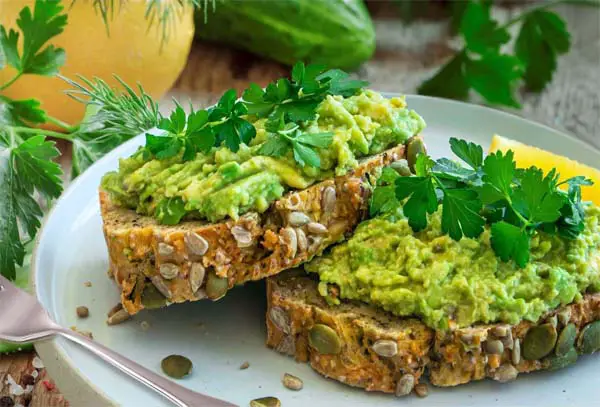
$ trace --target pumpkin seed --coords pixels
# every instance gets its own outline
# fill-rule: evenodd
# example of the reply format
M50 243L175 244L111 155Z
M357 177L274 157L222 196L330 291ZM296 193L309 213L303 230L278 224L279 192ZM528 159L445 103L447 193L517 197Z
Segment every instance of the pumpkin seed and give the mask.
M311 222L307 224L307 229L310 233L315 234L320 234L318 235L327 234L328 232L327 227L320 223L316 222Z
M183 356L179 355L171 355L161 360L161 367L164 373L168 376L176 379L180 379L186 376L191 373L192 369L192 362L187 358Z
M185 235L184 240L186 247L189 252L198 256L202 256L208 251L209 245L207 240L195 232L191 232Z
M291 332L290 320L288 315L286 311L280 307L275 306L270 309L269 313L269 317L272 323L280 330L286 334L290 334Z
M282 379L282 382L285 387L291 390L298 391L302 389L303 387L303 381L299 378L290 374L286 373L285 373Z
M520 341L518 338L514 340L514 342L511 356L511 360L514 365L518 365L520 363L521 359L521 352Z
M327 213L333 211L335 207L336 199L336 189L332 186L328 186L322 191L321 208L322 212Z
M578 358L578 353L574 347L567 352L561 356L554 355L548 358L549 363L548 370L556 370L564 368L576 362Z
M555 349L556 356L563 356L567 354L574 346L575 341L577 334L577 330L575 325L571 323L565 326L558 337Z
M141 301L143 306L147 309L154 309L162 307L166 305L166 298L154 285L150 284L145 284L141 297Z
M236 225L231 228L231 232L235 239L237 243L238 247L243 248L251 246L253 243L253 238L251 233L243 227Z
M218 276L213 272L208 274L206 285L206 294L208 298L214 301L219 299L223 297L226 293L228 289L228 278L224 277L223 278Z
M150 279L152 283L160 293L168 299L170 299L172 295L172 294L169 288L166 283L160 276L156 275L150 278Z
M296 233L294 229L290 227L285 227L282 232L282 236L284 241L289 247L291 252L290 257L293 257L292 258L296 256L297 248L298 248L297 241L297 237Z
M162 277L167 280L170 280L176 277L179 273L180 267L172 263L164 263L160 265L159 272Z
M426 149L425 144L423 140L420 136L414 136L409 139L406 144L406 158L410 169L413 173L415 170L415 166L418 155L422 153L426 153Z
M167 258L171 257L174 253L175 251L174 247L168 244L162 242L158 244L158 254L160 258Z
M281 403L280 400L275 397L265 397L256 399L250 401L250 407L281 407Z
M308 248L308 241L306 235L303 230L299 228L295 230L297 238L297 243L298 251L301 253L305 253Z
M395 356L398 352L398 347L396 341L384 339L382 339L375 342L372 347L373 351L380 356L389 358Z
M600 321L596 321L589 324L584 327L581 331L579 339L579 347L582 353L586 354L590 354L595 352L600 349Z
M197 294L196 293L202 285L204 280L205 274L205 269L202 264L198 263L193 263L190 270L190 278L189 278L191 289L193 294Z
M504 351L504 347L503 343L499 340L487 340L485 344L485 349L487 353L501 355Z
M420 384L415 385L414 390L417 396L421 398L424 398L428 396L428 388L427 384L423 383L418 383Z
M126 320L130 319L130 315L125 309L121 309L115 313L107 319L107 324L110 326L119 324L126 321Z
M516 379L519 373L517 369L513 365L509 364L504 364L497 368L492 377L492 379L502 383L508 382Z
M561 311L558 314L557 313L559 322L564 326L568 324L570 320L571 316L571 308L569 307Z
M399 378L396 388L395 395L399 397L405 396L409 394L413 389L415 385L415 379L413 375L409 374L404 374Z
M401 159L396 161L395 161L390 164L390 167L396 171L399 175L404 176L410 176L411 174L410 168L406 159Z
M533 327L528 330L523 342L522 357L527 360L534 360L541 359L550 353L554 347L557 339L557 333L555 327L548 323L547 323Z
M339 354L341 350L341 341L335 330L328 326L323 324L316 324L311 329L309 333L309 345L321 354Z
M309 217L305 214L301 212L295 211L296 212L291 212L288 216L288 220L289 224L296 227L305 225L311 221L310 217Z

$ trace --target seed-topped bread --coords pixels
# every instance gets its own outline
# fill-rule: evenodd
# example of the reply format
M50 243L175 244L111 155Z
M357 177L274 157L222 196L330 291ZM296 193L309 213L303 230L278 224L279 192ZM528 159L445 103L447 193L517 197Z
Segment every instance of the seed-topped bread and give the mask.
M489 324L444 331L431 329L417 319L397 317L375 307L358 302L344 301L339 305L329 305L318 292L316 280L298 269L282 273L267 280L268 309L267 314L267 345L279 352L293 356L300 362L309 362L314 369L325 376L370 391L382 391L400 396L409 394L424 374L429 377L429 382L436 386L453 386L487 378L502 382L514 380L519 374L545 369L559 369L574 363L580 354L596 352L600 347L600 294L586 294L581 301L560 308L546 314L536 323L524 321L512 326L505 324Z
M302 190L289 192L271 205L265 213L248 212L236 220L230 219L217 223L186 221L174 226L161 225L152 217L138 215L135 211L114 205L105 191L100 190L100 201L106 241L110 259L109 273L120 286L122 305L132 315L145 308L155 308L169 304L208 298L214 300L221 298L234 285L267 277L296 266L310 259L332 244L341 240L364 218L370 194L370 177L376 174L385 166L404 157L405 146L400 145L377 155L362 160L356 168L345 175L326 180Z

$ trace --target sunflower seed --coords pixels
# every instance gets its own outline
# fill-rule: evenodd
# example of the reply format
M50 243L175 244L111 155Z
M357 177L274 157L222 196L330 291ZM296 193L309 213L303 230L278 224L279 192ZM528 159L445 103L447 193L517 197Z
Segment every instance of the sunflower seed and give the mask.
M237 243L238 247L243 248L251 246L253 242L252 234L247 230L243 227L235 225L231 228L231 232L235 239Z
M282 379L282 382L285 387L291 390L298 391L302 389L303 387L303 381L299 378L290 374L286 373L285 373Z
M202 285L205 275L205 269L202 264L198 263L192 263L190 271L190 278L189 278L191 289L193 294L197 294L196 293Z
M289 316L283 308L275 306L270 309L269 313L269 317L271 321L278 329L287 334L291 334L291 329Z
M320 223L316 222L311 222L307 224L307 229L310 233L315 234L319 234L319 235L328 233L327 227Z
M116 305L111 308L107 314L107 317L110 317L122 309L123 309L123 307L121 303L117 303Z
M320 236L309 236L308 241L308 249L310 253L316 253L323 240Z
M415 379L413 375L409 374L403 374L398 381L395 392L396 396L400 397L408 395L413 390L415 383Z
M344 234L348 226L348 225L347 221L342 220L338 220L329 225L329 229L330 235L337 238Z
M297 237L296 233L294 229L290 227L285 227L282 232L282 236L284 241L289 247L291 252L290 257L295 257L297 252Z
M107 324L111 326L119 324L126 321L126 320L130 319L131 316L129 314L125 309L121 309L107 319Z
M180 270L179 266L176 265L172 263L164 263L160 265L159 270L160 274L164 279L169 280L173 279L174 278L178 275Z
M301 253L307 252L306 251L308 247L308 241L306 235L303 230L299 228L295 230L297 238L297 242L298 250Z
M328 186L323 190L322 195L321 206L322 212L327 213L333 211L335 207L336 199L336 189L332 186Z
M504 325L499 325L501 326L496 326L491 330L493 335L500 338L507 336L510 331L510 329L508 326Z
M311 219L305 214L304 213L295 211L296 212L291 212L288 216L288 220L289 224L296 227L298 226L302 226L310 222Z
M518 365L520 363L521 359L521 357L520 340L518 338L514 340L514 342L511 356L511 360L514 365Z
M415 385L414 390L417 396L421 398L424 398L428 396L428 388L427 384L423 383L418 383L420 384Z
M175 251L174 247L168 244L162 242L158 244L158 254L160 258L167 258L171 257L174 253Z
M194 232L189 232L191 233L186 234L184 238L185 243L187 250L191 253L199 256L203 256L207 251L209 247L208 241L204 238L198 234Z
M502 383L508 382L516 379L519 373L517 369L513 365L509 364L503 364L493 373L492 379Z
M571 309L570 307L561 311L557 314L559 322L563 325L567 325L569 323L571 316Z
M373 351L380 356L389 358L395 356L398 352L398 347L396 341L384 339L375 342L372 347Z
M150 279L152 283L157 289L160 293L164 295L167 299L171 298L172 294L169 288L166 283L160 276L156 275L151 277L150 278Z
M292 356L294 356L296 352L296 348L295 341L294 337L291 335L287 335L276 345L275 350L278 352Z
M248 369L250 365L248 361L246 361L242 363L239 368L240 370L244 370Z

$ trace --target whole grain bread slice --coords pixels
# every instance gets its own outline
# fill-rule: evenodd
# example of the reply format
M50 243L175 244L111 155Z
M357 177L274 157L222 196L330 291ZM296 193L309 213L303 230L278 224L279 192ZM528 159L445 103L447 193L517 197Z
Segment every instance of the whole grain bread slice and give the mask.
M502 382L514 380L520 374L538 370L563 368L575 362L579 354L593 352L600 349L600 321L600 298L600 294L586 294L581 301L553 310L536 323L524 321L512 326L505 324L488 324L446 331L435 331L415 318L401 318L374 307L358 302L344 302L340 305L328 305L317 291L317 282L302 271L292 270L267 279L268 308L267 313L267 345L279 352L293 356L300 362L309 362L314 369L325 376L344 383L371 391L381 391L402 396L409 393L425 374L434 386L453 386L487 378ZM540 341L551 350L540 350Z
M405 147L401 145L361 161L355 169L345 175L323 181L303 190L290 192L277 201L264 214L248 213L236 220L231 219L218 223L187 221L175 226L160 225L153 218L139 215L134 211L113 205L107 192L100 191L100 202L104 233L109 255L109 273L121 288L122 306L132 315L145 308L154 308L170 304L207 298L214 300L222 297L230 287L252 280L262 279L298 265L319 254L330 245L343 239L364 218L370 194L370 178L387 165L404 157Z

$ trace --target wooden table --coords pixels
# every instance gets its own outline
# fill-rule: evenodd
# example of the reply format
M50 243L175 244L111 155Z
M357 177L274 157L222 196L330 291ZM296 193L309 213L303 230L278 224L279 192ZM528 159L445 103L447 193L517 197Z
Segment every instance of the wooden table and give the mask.
M600 148L600 8L562 6L558 9L566 19L572 35L573 47L569 54L560 59L559 67L550 86L542 94L523 94L523 110L512 112L572 134ZM418 21L409 25L403 24L393 17L376 17L378 45L375 57L358 70L358 76L371 82L373 88L378 90L414 93L419 83L436 71L453 52L449 39L447 22L438 20ZM161 110L168 111L172 106L171 97L175 97L183 102L190 100L195 104L205 106L213 102L227 88L244 89L251 80L262 85L286 73L288 68L243 52L233 51L217 45L195 44L187 66L177 83L161 105ZM63 407L69 405L46 375L44 369L40 369L32 393L14 398L16 402L30 407ZM0 398L10 393L6 383L9 374L18 384L35 370L32 364L35 352L25 352L12 355L0 356ZM390 4L377 4L377 16L389 16ZM496 13L508 16L515 10L495 9ZM64 163L68 165L69 150L65 150Z

